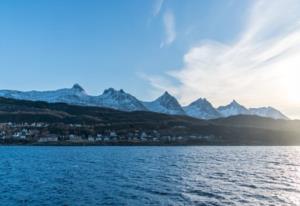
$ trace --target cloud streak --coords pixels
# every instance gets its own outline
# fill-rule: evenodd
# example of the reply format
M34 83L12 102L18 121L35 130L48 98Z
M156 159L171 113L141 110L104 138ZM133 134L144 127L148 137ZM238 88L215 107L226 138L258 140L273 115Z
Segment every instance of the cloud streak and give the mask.
M160 12L164 2L164 0L156 0L154 6L153 12L153 16L156 17Z
M300 85L300 12L300 1L296 0L276 0L272 1L262 0L255 0L249 11L248 17L244 27L236 41L229 45L211 40L203 41L189 50L183 57L184 66L179 69L168 71L165 75L158 78L151 77L150 83L156 88L160 90L172 89L182 103L186 104L201 96L209 98L216 104L224 104L235 98L248 106L271 105L277 107L290 116L300 118L300 91L299 93ZM171 12L164 17L164 21L167 35L164 44L170 44L175 40L176 34L174 30L175 24ZM170 85L169 80L165 80L169 84L164 84L164 78L172 78L180 83L179 85Z
M175 21L175 17L172 11L170 10L169 10L165 12L163 17L163 21L165 33L165 38L163 42L161 43L161 47L172 44L176 38Z

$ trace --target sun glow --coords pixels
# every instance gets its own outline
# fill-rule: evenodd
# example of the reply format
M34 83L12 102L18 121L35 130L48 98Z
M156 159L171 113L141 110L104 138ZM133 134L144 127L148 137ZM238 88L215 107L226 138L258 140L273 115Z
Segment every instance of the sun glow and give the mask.
M297 73L292 74L289 79L287 83L287 92L288 98L291 103L300 103L300 81L299 79L300 75L300 71L297 71Z
M300 53L296 53L293 57L286 59L280 66L285 69L283 70L282 71L283 86L286 93L286 96L288 100L288 103L293 105L300 104L300 69L299 67L300 63L300 59L299 57ZM284 67L282 66L285 65Z

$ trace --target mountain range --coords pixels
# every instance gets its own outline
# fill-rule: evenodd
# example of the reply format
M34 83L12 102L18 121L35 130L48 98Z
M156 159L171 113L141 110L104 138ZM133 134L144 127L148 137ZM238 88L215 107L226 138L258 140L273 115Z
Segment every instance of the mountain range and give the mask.
M216 108L205 98L200 98L187 106L181 106L175 97L174 97L166 91L163 95L151 102L145 102L141 101L132 95L127 93L123 90L116 90L112 88L107 89L100 95L96 96L88 95L84 89L78 84L74 84L72 88L59 89L52 91L25 91L27 92L12 90L0 90L0 97L10 98L19 100L42 101L53 103L57 103L59 102L73 105L105 107L129 112L136 111L148 111L173 115L185 115L200 119L214 119L239 115L253 115L275 119L287 119L289 118L276 109L271 107L247 108L243 106L234 100L230 104Z

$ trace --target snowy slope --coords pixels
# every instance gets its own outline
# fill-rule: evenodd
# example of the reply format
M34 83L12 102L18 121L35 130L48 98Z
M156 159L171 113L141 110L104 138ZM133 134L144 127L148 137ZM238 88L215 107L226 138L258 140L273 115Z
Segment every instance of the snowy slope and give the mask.
M102 95L95 97L94 97L92 102L94 105L116 109L124 111L146 111L147 109L142 103L133 96L121 90L118 91L112 88L108 88L110 89L105 90Z
M261 107L259 108L250 108L249 111L251 115L255 115L263 117L267 117L275 119L286 119L287 121L288 117L287 117L279 111L274 108L270 107Z
M76 84L71 88L62 89L51 91L33 91L23 92L11 90L1 90L0 92L0 96L3 97L9 98L26 100L37 101L56 102L62 102L71 104L82 105L89 105L90 98L89 97L83 89L77 84Z
M234 99L230 104L225 106L221 106L217 108L218 112L224 117L226 117L238 115L248 115L250 114L247 108L241 105L237 102Z
M213 107L211 103L204 98L199 98L199 99L193 102L189 105L185 107L184 108L185 113L189 116L201 119L213 119L218 118L223 116Z
M225 117L243 114L244 115L254 115L276 119L288 119L288 117L287 117L279 111L274 108L270 107L251 108L247 109L247 108L241 105L235 101L233 101L233 102L226 106L219 107L217 110L221 113L223 117Z
M57 102L61 102L70 104L92 106L96 106L112 108L117 109L124 111L128 111L147 110L141 102L131 95L126 93L122 90L118 91L113 89L109 89L105 90L103 94L99 96L93 96L87 95L83 88L79 85L75 84L72 88L62 89L51 91L34 91L24 92L8 90L4 90L0 91L0 96L2 97L18 99L36 101L44 101L52 103Z
M144 102L145 107L150 111L161 113L176 115L185 115L185 113L183 109L178 102L175 97L171 96L168 92L165 92L164 94L155 100L151 102Z

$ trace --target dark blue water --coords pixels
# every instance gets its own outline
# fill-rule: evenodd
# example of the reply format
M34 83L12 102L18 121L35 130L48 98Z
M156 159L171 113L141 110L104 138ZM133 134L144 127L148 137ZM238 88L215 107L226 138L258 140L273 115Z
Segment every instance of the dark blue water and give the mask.
M300 205L300 147L0 147L0 205L90 205Z

